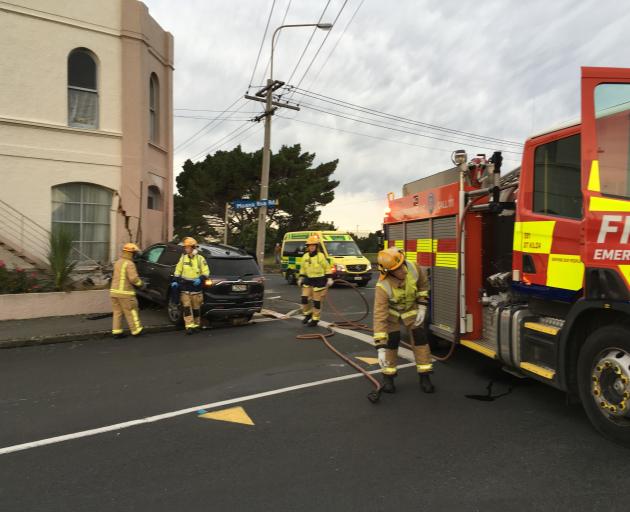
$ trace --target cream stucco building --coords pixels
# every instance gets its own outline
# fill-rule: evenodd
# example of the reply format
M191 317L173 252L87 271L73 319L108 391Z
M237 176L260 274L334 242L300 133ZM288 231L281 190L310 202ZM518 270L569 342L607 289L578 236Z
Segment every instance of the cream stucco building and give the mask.
M172 99L173 39L149 14L147 7L137 0L16 0L5 2L0 0L0 44L3 56L0 60L0 242L35 260L45 259L48 231L64 228L74 236L77 260L105 263L112 260L123 242L133 241L143 246L172 237L172 186Z

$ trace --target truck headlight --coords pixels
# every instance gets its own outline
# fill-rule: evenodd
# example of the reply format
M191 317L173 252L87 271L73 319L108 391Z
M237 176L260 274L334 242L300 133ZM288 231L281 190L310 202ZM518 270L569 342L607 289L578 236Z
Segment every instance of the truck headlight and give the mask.
M341 264L335 264L336 271L339 272L344 272L347 270L345 265Z

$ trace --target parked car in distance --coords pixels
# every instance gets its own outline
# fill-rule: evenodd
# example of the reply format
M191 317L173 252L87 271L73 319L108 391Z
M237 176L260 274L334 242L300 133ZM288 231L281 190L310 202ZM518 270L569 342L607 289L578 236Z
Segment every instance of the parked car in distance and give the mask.
M201 244L198 251L206 258L210 271L210 277L204 284L203 290L204 300L201 310L201 316L209 321L220 319L236 319L245 321L251 319L254 314L262 310L264 291L264 279L255 260L243 250L234 247L218 244ZM182 314L179 304L173 300L170 286L176 265L183 251L181 245L169 243L158 243L149 247L135 258L138 273L147 286L144 290L138 290L138 295L142 298L166 307L169 319L174 325L181 325L183 321Z

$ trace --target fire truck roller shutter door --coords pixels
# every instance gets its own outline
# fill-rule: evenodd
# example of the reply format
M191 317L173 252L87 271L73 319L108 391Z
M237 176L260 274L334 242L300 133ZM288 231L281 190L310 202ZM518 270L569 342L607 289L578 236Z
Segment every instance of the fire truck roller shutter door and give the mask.
M392 247L396 247L400 249L400 250L404 250L404 241L403 236L404 228L402 222L397 224L393 224L387 225L387 248Z
M422 220L407 223L406 228L406 256L407 260L414 262L423 267L430 267L433 261L432 254L432 245L429 220Z
M431 288L432 324L447 332L455 332L453 313L457 307L457 267L458 261L456 251L456 219L454 215L449 217L435 218L433 222L433 238L434 262L431 276Z

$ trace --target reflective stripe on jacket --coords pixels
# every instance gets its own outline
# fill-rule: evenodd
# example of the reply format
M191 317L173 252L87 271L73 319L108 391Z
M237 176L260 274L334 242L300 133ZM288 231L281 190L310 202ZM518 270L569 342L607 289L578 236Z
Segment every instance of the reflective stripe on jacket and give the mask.
M209 277L210 273L206 260L202 255L198 254L191 256L183 253L178 262L174 274L175 278L180 278L186 281L193 281L198 278L203 277Z
M135 264L130 253L128 257L126 253L114 263L110 292L110 296L121 297L135 296L136 292L134 287L142 286L143 281L139 278Z
M304 278L304 284L308 286L312 286L316 289L321 288L325 288L327 279L332 277L332 268L325 255L318 251L314 256L307 252L302 257L300 268L300 276Z
M375 292L374 315L374 339L379 340L386 340L388 336L388 320L391 316L395 320L404 320L417 314L417 304L428 297L428 280L425 273L412 262L406 261L407 273L404 280L400 280L389 274L377 283Z

